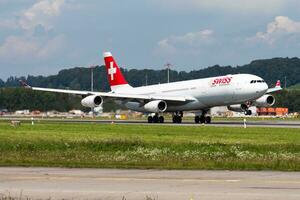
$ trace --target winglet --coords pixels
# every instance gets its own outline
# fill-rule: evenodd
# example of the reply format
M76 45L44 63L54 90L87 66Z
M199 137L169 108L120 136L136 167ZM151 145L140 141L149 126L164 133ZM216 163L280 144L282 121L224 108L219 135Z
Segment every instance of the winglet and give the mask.
M275 87L278 88L278 87L281 88L281 84L280 80L277 80L276 85Z
M22 87L30 89L33 88L29 85L23 80L19 80L20 83Z

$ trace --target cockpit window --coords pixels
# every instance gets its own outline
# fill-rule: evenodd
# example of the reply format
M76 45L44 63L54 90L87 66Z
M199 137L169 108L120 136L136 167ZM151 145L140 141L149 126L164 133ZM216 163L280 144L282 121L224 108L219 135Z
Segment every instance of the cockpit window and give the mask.
M265 81L263 80L251 80L250 84L251 82L251 84L254 83L265 83Z

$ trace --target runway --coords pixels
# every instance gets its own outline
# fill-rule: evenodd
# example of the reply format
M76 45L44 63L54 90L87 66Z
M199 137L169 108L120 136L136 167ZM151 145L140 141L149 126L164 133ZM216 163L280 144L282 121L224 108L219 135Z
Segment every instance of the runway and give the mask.
M183 122L179 124L173 124L170 120L166 120L164 124L158 123L147 123L146 120L117 120L111 119L113 120L84 119L86 118L80 119L69 119L61 118L63 119L39 118L34 118L34 121L39 121L61 123L88 123L109 124L113 123L118 124L129 124L133 125L137 124L142 125L158 125L181 126L208 126L231 127L244 127L244 122L242 117L240 120L230 121L231 120L220 121L214 121L210 124L196 124L191 120L183 120ZM259 120L261 121L256 120L246 119L246 123L247 127L261 127L284 128L300 128L300 120L290 121L292 120ZM11 121L9 120L31 121L31 118L0 118L2 120Z
M0 199L4 197L21 197L24 199L99 199L120 200L124 199L133 200L149 199L162 200L212 200L251 200L255 199L272 200L296 200L300 199L300 173L296 172L246 171L211 171L167 170L129 170L107 169L77 169L55 168L26 168L4 167L0 169Z

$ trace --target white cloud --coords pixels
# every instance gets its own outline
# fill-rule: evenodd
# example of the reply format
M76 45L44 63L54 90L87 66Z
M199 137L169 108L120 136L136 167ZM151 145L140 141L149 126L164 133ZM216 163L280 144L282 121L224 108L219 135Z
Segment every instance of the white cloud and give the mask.
M45 29L49 29L53 28L51 23L54 17L59 15L64 4L64 0L41 0L43 1L39 1L33 5L28 9L22 12L18 23L23 29L28 30L34 29L34 27L38 25L42 25Z
M212 30L207 29L197 32L190 32L180 36L170 36L159 41L158 44L157 51L159 51L159 53L169 54L173 54L179 51L189 51L196 50L201 47L213 44L215 41L214 35L214 31Z
M59 50L63 47L65 43L65 39L63 35L60 35L53 38L49 39L34 38L29 36L10 36L6 38L4 42L0 47L0 58L4 60L10 60L10 62L17 63L22 62L25 60L29 61L34 62L34 60L41 60L50 58L50 57L58 54Z
M7 61L11 60L11 62L24 62L26 61L31 62L34 60L41 60L46 59L54 55L64 46L65 42L65 37L61 34L57 34L53 36L53 34L46 34L46 32L54 28L53 22L53 18L57 17L61 12L62 7L64 4L64 0L39 0L29 8L25 10L20 12L18 19L14 20L7 19L3 20L0 20L0 28L12 28L19 29L23 30L22 35L11 35L5 38L3 43L0 46L0 58ZM41 34L37 34L36 30L39 30Z
M6 19L0 19L0 28L3 29L17 29L18 27L15 21L16 20Z
M186 9L193 10L197 9L198 10L213 10L231 12L236 12L240 13L247 12L251 12L258 13L256 12L268 13L272 13L278 11L283 7L286 6L288 0L184 0L186 1L178 0L151 0L150 3L154 3L168 9L175 10L182 10Z
M300 37L300 22L294 21L289 18L285 16L279 16L275 17L274 21L268 24L267 27L266 32L257 32L255 37L249 38L248 37L248 41L253 42L262 41L272 45L273 44L277 41L283 38L287 40L290 39L287 37L291 36L292 37L298 34L299 34Z

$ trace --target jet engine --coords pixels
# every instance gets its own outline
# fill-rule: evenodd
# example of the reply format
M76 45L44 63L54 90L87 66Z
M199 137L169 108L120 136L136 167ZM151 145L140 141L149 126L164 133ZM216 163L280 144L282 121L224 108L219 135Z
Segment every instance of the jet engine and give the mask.
M237 105L233 105L227 106L228 110L230 110L236 112L244 112L248 110L248 106L245 104L235 104Z
M88 96L82 99L81 102L82 106L87 107L93 108L96 107L100 106L103 102L103 100L101 96L95 95L91 95L89 96Z
M144 107L145 110L151 112L156 113L160 113L166 111L167 107L167 103L165 101L161 100L153 100L155 101L151 101L145 104Z
M253 106L254 105L258 107L272 107L270 106L274 105L275 101L275 98L271 95L263 95L263 96L257 99L253 102Z

